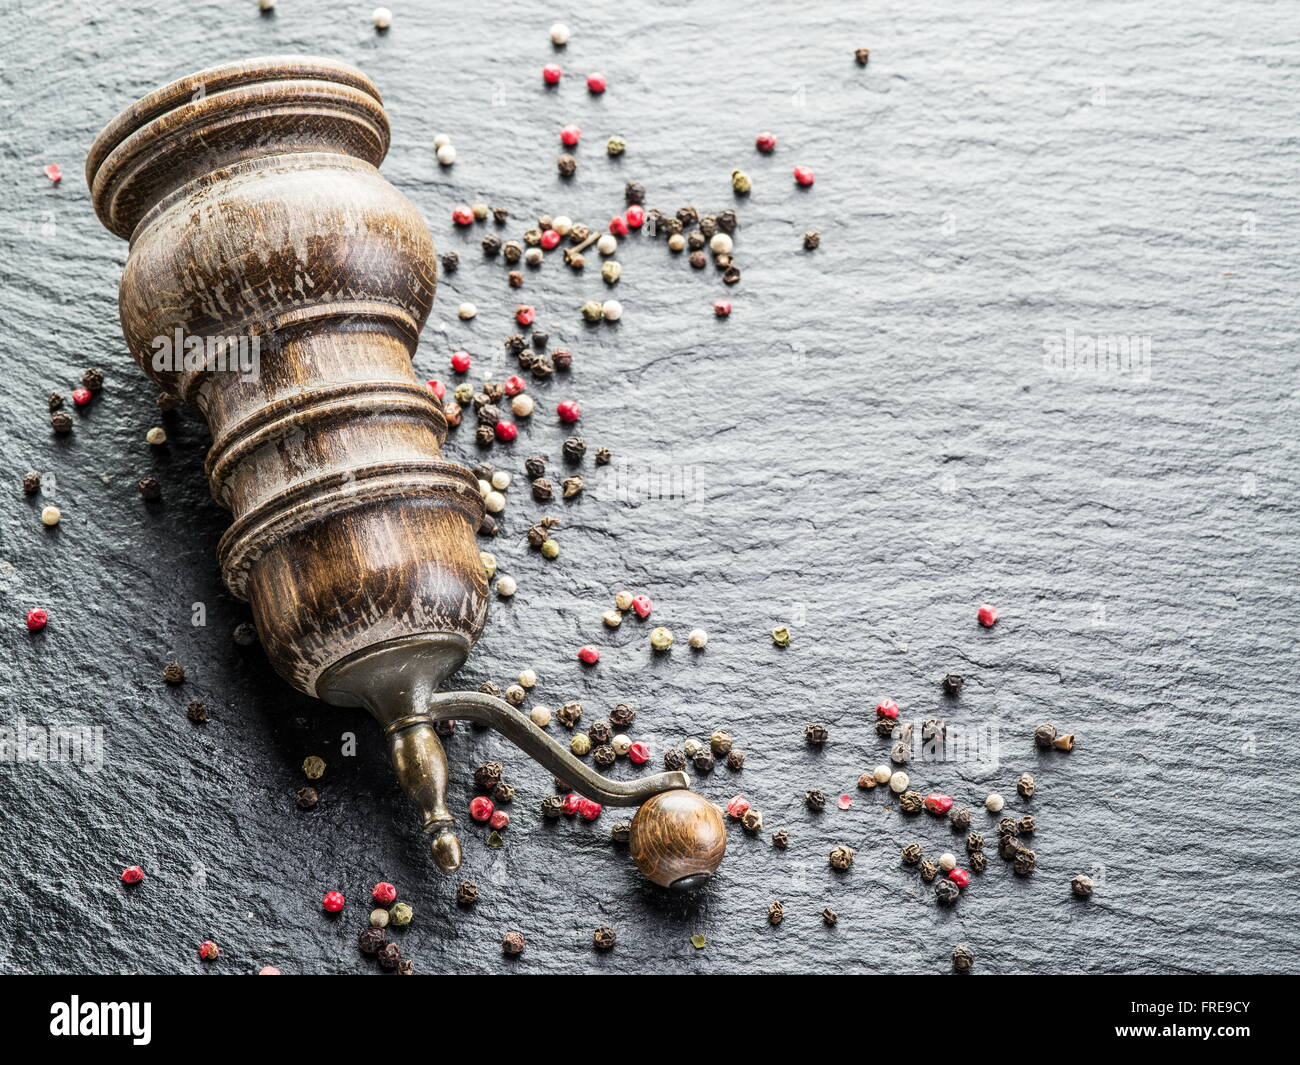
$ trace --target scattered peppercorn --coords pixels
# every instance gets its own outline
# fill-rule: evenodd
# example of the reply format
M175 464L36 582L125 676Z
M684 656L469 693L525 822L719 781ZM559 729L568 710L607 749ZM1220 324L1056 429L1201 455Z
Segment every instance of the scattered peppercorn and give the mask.
M829 854L829 862L832 868L842 870L849 868L853 863L856 852L853 848L841 844L833 848Z
M1034 740L1036 745L1041 749L1049 749L1052 745L1057 735L1057 728L1052 724L1048 723L1044 723L1037 726L1034 732Z
M810 230L805 232L803 239L804 248L807 250L815 250L819 247L821 236L818 230Z
M456 899L458 904L467 906L476 903L479 897L479 890L476 884L471 881L465 881L458 885Z
M374 955L388 942L387 934L382 928L369 927L358 935L358 947L363 953Z
M1033 834L1036 830L1036 822L1035 818L1031 813L1023 816L1018 820L1017 825L1019 833L1024 834Z
M214 961L220 956L220 949L215 942L209 940L201 943L199 950L199 957L205 961Z
M1035 792L1036 786L1034 778L1030 773L1026 772L1017 780L1017 790L1024 798L1032 798Z
M788 646L791 641L791 635L787 626L780 626L773 629L771 633L772 640L775 645L783 648Z
M377 954L377 961L382 968L390 970L397 969L402 961L400 946L393 942L389 942L380 948Z
M1092 896L1095 886L1092 878L1084 874L1078 874L1071 879L1071 889L1073 894L1079 898L1088 898Z
M502 943L502 949L505 954L513 956L521 954L525 947L525 940L523 934L517 931L510 931L505 934Z
M27 472L22 479L22 484L24 493L29 495L34 494L39 491L41 484L41 479L39 473L33 472Z
M923 809L924 803L922 796L917 792L909 790L900 795L899 800L900 810L904 813L910 814L919 812Z
M972 853L982 850L984 846L985 840L984 836L978 833L970 833L967 837L965 845L968 853Z
M910 843L902 848L901 855L902 860L905 864L914 865L921 861L923 853L921 845L917 843Z
M564 153L557 158L557 168L561 176L567 178L571 177L576 173L577 165L577 160L572 154Z
M701 750L693 759L693 764L697 772L704 773L711 772L715 766L715 759L711 752L707 750Z
M859 66L867 66L869 59L869 49L865 48L860 48L855 50L855 59Z
M768 917L769 923L773 926L778 926L784 921L785 912L783 903L779 901L773 901L768 908Z
M413 909L410 904L403 902L399 902L394 905L390 911L390 922L393 926L402 927L410 924L413 918Z
M761 812L751 807L742 814L740 819L743 828L747 831L753 833L757 832L762 829L763 821Z
M956 696L962 689L964 682L964 678L958 674L952 673L947 673L942 680L942 687L944 692L951 696Z
M305 776L310 780L316 780L321 778L325 772L326 764L319 756L310 756L302 762L302 769Z
M1015 853L1013 860L1013 871L1019 875L1027 875L1033 872L1036 867L1036 855L1034 851L1022 846Z
M946 905L956 902L960 895L960 887L949 879L944 878L937 881L935 885L935 893L937 901Z
M772 844L778 849L783 850L787 849L789 842L789 838L788 833L784 828L774 833L772 837Z
M818 723L810 723L805 727L804 734L804 738L809 745L820 747L826 742L829 736L829 732L825 725Z
M972 870L977 873L984 872L988 864L988 859L986 854L982 851L977 851L970 854L968 859Z
M933 881L937 875L939 871L938 865L932 860L927 858L920 861L918 868L919 873L923 880L928 883Z
M954 806L949 813L949 820L952 828L957 831L966 831L970 826L972 818L972 814L969 808Z
M968 946L959 944L953 948L952 955L952 960L954 969L961 972L969 971L973 967L975 960L975 956L972 950Z
M177 663L172 663L165 667L163 674L163 678L167 684L176 685L183 683L185 679L185 672L183 667Z
M189 720L198 723L206 723L209 719L208 711L202 702L196 700L190 702L187 706L186 711L186 715Z
M826 798L825 793L819 789L810 789L805 792L805 803L808 808L816 812L820 812L824 809Z

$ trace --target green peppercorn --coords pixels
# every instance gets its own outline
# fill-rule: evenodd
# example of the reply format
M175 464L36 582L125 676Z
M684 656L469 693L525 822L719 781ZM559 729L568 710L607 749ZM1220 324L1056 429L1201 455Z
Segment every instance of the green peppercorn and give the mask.
M603 314L603 309L601 304L596 301L587 301L582 305L581 310L582 315L585 320L593 323L601 321Z
M791 641L791 633L787 626L780 626L773 629L771 633L771 637L774 644L779 647L787 647Z
M573 754L579 757L583 757L590 752L592 745L590 740L584 733L579 733L574 735L570 742L570 748Z
M625 139L620 136L611 136L607 143L607 153L611 156L617 156L621 155L625 152L627 145Z
M408 904L404 902L398 902L390 909L390 924L398 927L402 927L410 924L413 918L413 908Z
M557 541L552 538L548 538L542 544L539 550L543 557L549 560L553 560L558 557L560 550L560 546Z
M669 629L663 626L657 626L652 631L650 635L650 644L653 649L660 652L668 650L673 644L673 634Z
M750 193L752 189L752 180L746 173L738 169L732 171L731 177L731 181L733 189L737 194L746 195Z

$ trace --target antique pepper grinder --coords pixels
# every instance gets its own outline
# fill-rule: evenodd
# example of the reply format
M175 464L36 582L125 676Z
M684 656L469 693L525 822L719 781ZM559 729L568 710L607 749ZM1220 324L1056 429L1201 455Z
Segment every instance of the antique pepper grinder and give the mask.
M484 514L476 480L467 469L440 457L447 424L434 394L414 376L410 361L436 291L434 246L422 215L377 170L389 147L389 125L378 90L358 69L326 59L260 58L204 70L145 95L106 126L90 150L86 171L97 215L107 228L131 244L120 288L120 318L131 355L154 381L203 415L214 439L205 463L212 494L234 517L217 550L226 585L250 602L263 646L278 673L296 688L335 705L366 707L385 728L397 777L418 809L439 867L454 870L462 858L446 804L447 766L435 722L464 718L496 729L580 793L609 806L637 806L630 847L640 869L658 884L686 890L705 882L722 859L726 834L717 808L690 790L683 772L614 783L593 771L507 703L486 694L437 690L464 662L487 617L487 583L474 536ZM256 372L248 372L250 343L259 353Z

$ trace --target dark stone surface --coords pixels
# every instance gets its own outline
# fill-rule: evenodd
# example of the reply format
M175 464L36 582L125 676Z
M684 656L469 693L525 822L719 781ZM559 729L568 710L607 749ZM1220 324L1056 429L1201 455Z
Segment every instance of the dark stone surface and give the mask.
M93 724L106 729L104 768L0 763L0 972L373 971L355 945L372 882L391 879L417 912L400 941L422 971L947 971L953 944L970 943L980 972L1295 970L1297 936L1293 672L1297 599L1294 286L1297 58L1281 28L1287 5L1139 4L760 5L512 3L492 12L399 2L387 36L370 30L369 4L286 0L274 17L224 2L7 4L3 56L0 438L0 711L5 725ZM165 81L233 58L311 52L356 62L384 91L395 137L384 172L425 211L441 249L462 248L463 269L444 282L416 364L431 377L462 344L499 378L513 303L523 297L578 359L571 379L536 388L544 412L562 395L583 401L585 435L629 463L621 491L607 469L589 497L545 508L563 517L561 560L546 566L521 538L539 508L517 484L495 552L521 593L495 610L463 682L539 670L538 702L584 701L590 718L626 699L655 752L725 724L749 757L742 774L719 769L697 786L718 802L741 790L766 814L762 839L734 832L722 876L690 901L644 883L608 835L614 810L594 825L540 821L549 778L489 734L461 730L449 745L457 810L470 798L474 765L498 757L520 790L503 850L467 825L465 874L483 889L475 909L461 909L413 827L370 721L296 695L229 634L247 614L219 585L213 550L225 523L200 474L207 433L188 415L168 419L169 446L149 449L155 392L123 351L114 298L126 247L95 220L79 170L94 135L118 110ZM600 223L621 206L624 180L644 181L651 205L733 206L727 175L741 165L756 182L741 211L734 317L716 322L709 307L724 287L644 237L624 242L621 325L585 329L576 308L605 289L595 268L578 278L553 259L517 294L447 215L455 202L502 203L521 221L546 210ZM994 854L993 820L977 810L993 861L950 910L897 857L904 842L961 853L959 836L852 786L888 749L871 727L871 706L890 694L914 720L939 712L955 726L996 728L999 766L960 759L914 767L914 784L971 805L1035 772L1037 832L1038 872L1020 879ZM1150 336L1151 374L1060 375L1043 367L1044 341L1067 332ZM648 591L680 645L652 660L641 622L607 639L598 619L619 587ZM45 393L69 391L86 365L103 366L109 382L68 439L48 433ZM53 476L64 523L47 532L17 482L29 467ZM557 451L563 432L544 414L502 458L517 476L527 454ZM573 26L562 88L544 92L539 77L556 17ZM302 813L292 801L306 754L329 762L318 809ZM573 121L585 130L574 182L556 177L557 128ZM1082 735L1073 755L1037 753L1030 732L1043 719ZM805 811L803 790L853 793L851 810ZM446 130L460 151L454 170L436 167L431 140ZM598 670L580 670L572 651L592 638L607 645ZM1090 904L1071 900L1068 880L1083 871L1101 881ZM51 609L50 629L29 638L21 614L34 603ZM859 850L851 871L834 874L825 856L840 841ZM161 503L143 505L133 483L150 472L165 484ZM503 960L498 943L514 927L529 937L523 957ZM592 99L574 74L605 70L611 91ZM830 743L814 752L801 739L809 720L829 724ZM949 669L967 676L960 699L945 700L938 680ZM686 484L663 499L644 489L651 473ZM320 912L329 887L351 898L339 919ZM198 962L197 943L210 936L225 950L215 966ZM591 929L616 927L617 949L596 954ZM979 601L1003 610L992 632L974 624ZM699 624L713 637L702 655L680 643ZM763 127L782 142L770 159L751 148ZM116 874L137 861L148 879L126 891ZM190 671L183 689L160 682L170 660ZM789 180L797 162L817 169L811 191ZM192 698L210 706L206 727L184 718ZM613 132L630 142L621 161L602 152ZM795 634L783 652L766 635L781 622ZM482 313L467 327L453 309L468 298ZM823 231L819 252L800 248L807 227ZM765 922L773 899L787 907L780 929ZM67 174L55 188L40 173L54 160ZM767 841L782 826L793 840L784 854ZM448 453L474 457L464 428Z

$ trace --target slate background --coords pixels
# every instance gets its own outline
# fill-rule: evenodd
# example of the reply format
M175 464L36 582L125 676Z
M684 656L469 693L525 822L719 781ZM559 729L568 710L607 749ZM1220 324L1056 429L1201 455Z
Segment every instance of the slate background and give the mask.
M108 737L104 769L0 762L0 972L368 972L354 945L370 883L393 879L418 913L401 942L422 972L946 972L955 942L977 950L977 973L1296 971L1297 932L1294 747L1296 571L1295 328L1297 12L1280 2L789 5L702 3L397 3L392 31L375 35L366 3L285 0L270 18L246 3L2 3L0 342L0 710L4 724L102 724ZM126 246L98 225L79 171L96 132L121 108L170 79L235 58L282 53L325 54L358 64L384 92L395 135L384 173L425 212L441 249L464 247L464 267L444 283L415 361L422 374L446 376L446 353L465 345L499 378L515 295L448 218L453 203L486 200L525 220L545 210L599 223L621 205L625 180L645 182L651 205L731 206L730 169L748 169L756 189L740 210L734 317L719 323L709 308L724 286L644 238L624 242L621 325L584 329L576 308L605 287L549 261L521 293L578 361L570 380L536 388L546 402L578 396L587 437L627 460L627 492L602 479L587 498L562 506L562 559L547 567L521 539L539 507L516 490L494 550L521 593L494 611L463 682L539 670L538 702L584 701L590 717L626 699L656 751L726 724L750 757L742 775L720 770L697 785L718 802L743 790L768 818L762 839L734 832L723 873L703 895L679 901L645 884L599 824L541 823L549 778L490 734L461 730L450 745L456 807L468 801L474 764L499 756L520 791L505 849L493 851L467 826L465 873L484 889L476 910L459 910L413 827L370 721L299 697L228 635L247 612L220 587L213 550L225 522L200 475L207 431L188 415L169 421L170 445L149 449L155 391L124 353L114 303ZM961 840L852 785L888 748L870 729L871 706L886 694L920 717L997 730L999 767L957 761L916 767L915 781L971 804L1035 771L1039 822L1037 875L1020 880L996 858L954 909L941 911L897 850L915 838L933 855ZM620 586L647 590L680 639L697 624L711 631L708 651L649 658L645 625L626 623L594 672L571 660ZM1067 331L1151 336L1150 378L1049 373L1042 343ZM48 432L45 393L70 390L88 364L105 368L109 383L66 440ZM29 467L53 476L64 523L47 532L17 482ZM330 763L317 810L294 808L301 758L317 752ZM551 21L573 27L558 92L540 86ZM586 132L574 183L556 178L557 128L573 121ZM1073 755L1036 753L1029 732L1047 718L1082 736ZM505 461L557 450L564 433L541 416ZM800 796L811 785L855 795L851 810L808 814ZM824 856L839 841L859 848L852 871L834 876ZM163 504L144 506L132 486L146 472L164 480ZM453 170L436 167L431 140L446 130L460 151ZM337 886L352 898L342 920L321 913L321 892ZM807 721L827 722L832 742L815 754L800 739ZM620 932L616 951L595 955L589 931L606 922ZM30 638L21 616L34 603L51 609L50 629ZM497 944L509 927L527 933L527 953L506 961ZM937 680L952 668L969 678L959 701L944 701ZM1069 897L1076 871L1103 882L1091 904ZM651 499L637 485L666 473L686 489ZM165 689L159 670L174 659L190 670L183 690ZM986 599L1003 610L996 630L979 630L973 612ZM608 73L610 92L592 99L580 79L591 68ZM817 169L816 187L796 190L788 174L800 162ZM149 879L126 892L116 874L137 861ZM182 715L192 697L213 711L202 729ZM764 127L781 138L770 159L751 148ZM195 957L208 936L225 950L213 967ZM616 163L601 148L617 131L631 146ZM766 635L778 622L795 631L784 653ZM773 898L788 907L781 929L764 922ZM782 854L766 838L784 825L794 843ZM453 312L467 298L482 312L467 326ZM816 254L800 248L807 227L824 233ZM40 173L53 160L66 170L57 188ZM465 428L447 452L473 457Z

